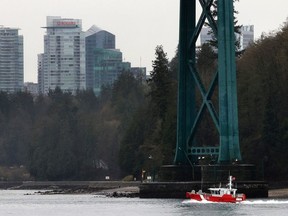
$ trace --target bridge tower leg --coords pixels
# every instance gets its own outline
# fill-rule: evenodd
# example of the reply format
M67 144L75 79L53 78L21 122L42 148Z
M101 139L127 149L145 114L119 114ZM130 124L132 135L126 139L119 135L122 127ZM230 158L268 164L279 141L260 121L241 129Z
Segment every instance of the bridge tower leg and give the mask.
M228 163L237 160L241 160L241 157L239 143L238 114L237 91L236 75L235 52L235 44L233 2L232 0L218 0L218 56L219 78L219 96L220 142L220 150L218 160L221 163Z
M189 68L189 62L191 61L195 62L195 43L189 44L191 39L195 31L196 13L196 0L180 0L180 16L179 49L179 63L178 86L178 98L177 121L177 145L175 157L175 163L185 165L190 161L188 157L187 150L188 145L187 144L188 137L194 121L195 119L195 86L193 78Z
M179 51L179 70L177 126L177 143L174 163L178 165L192 165L191 159L196 158L200 155L209 155L213 154L218 156L218 163L231 163L235 160L241 160L239 142L237 97L235 51L234 16L233 0L218 0L218 18L216 23L211 13L211 7L214 0L198 0L203 10L196 24L196 0L180 0L180 28ZM208 21L218 40L218 68L207 90L202 82L196 67L196 42L206 19ZM210 147L197 147L194 145L195 141L195 134L203 115L204 109L207 109L212 119L219 134L219 147L212 146ZM211 104L211 98L218 83L219 95L219 113L217 113ZM198 111L196 110L195 91L197 87L200 92L202 97L202 103Z

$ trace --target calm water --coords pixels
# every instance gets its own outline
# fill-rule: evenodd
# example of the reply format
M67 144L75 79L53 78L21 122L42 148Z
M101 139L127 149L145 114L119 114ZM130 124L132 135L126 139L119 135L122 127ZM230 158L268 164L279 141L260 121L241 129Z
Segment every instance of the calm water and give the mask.
M171 199L150 199L128 198L107 198L102 196L88 195L35 195L33 191L0 191L0 216L54 216L90 216L94 215L105 216L124 216L128 215L139 216L152 216L156 215L163 216L192 216L197 215L206 216L241 215L258 216L265 215L284 216L288 215L288 199L284 200L273 200L269 199L261 200L249 200L239 204L228 204L200 203L192 202L188 200Z

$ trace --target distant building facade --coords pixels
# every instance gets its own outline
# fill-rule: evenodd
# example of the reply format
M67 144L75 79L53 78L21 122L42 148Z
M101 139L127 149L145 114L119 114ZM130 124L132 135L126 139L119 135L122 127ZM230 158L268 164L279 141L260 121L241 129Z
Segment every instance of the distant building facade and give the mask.
M131 65L129 62L123 62L122 57L122 52L118 49L116 49L115 35L111 33L101 29L93 25L86 33L85 41L86 57L86 85L87 89L92 89L96 95L99 95L102 86L113 83L123 71L130 71Z
M239 50L243 50L247 48L250 44L254 42L254 25L245 25L247 26L242 26L240 30L241 32L240 34L236 34L236 39L239 41L240 45ZM212 41L212 34L209 33L210 29L208 28L202 28L200 34L200 44L203 45L204 43L208 43L211 39Z
M146 67L131 67L130 72L131 70L131 72L134 76L136 78L142 79L144 82L146 79Z
M39 91L38 86L38 84L37 83L29 82L25 82L24 85L24 91L31 93L33 96L37 96Z
M254 42L254 25L249 25L245 26L242 26L241 30L240 39L239 38L240 44L240 50L243 50L247 48L250 44Z
M19 35L19 29L15 28L11 28L0 26L0 91L6 91L10 93L23 90L24 75L23 62L23 36Z
M94 70L96 58L95 59L94 50L97 49L115 49L115 35L112 34L106 31L101 29L94 25L86 32L85 42L86 56L86 88L89 89L94 89L95 77L95 70Z
M78 90L85 89L86 87L85 62L85 35L82 31L82 21L79 19L74 19L48 16L47 19L46 34L44 37L44 53L39 55L38 56L38 75L39 89L41 93L47 94L51 88L53 91L56 87L60 87L64 91L68 91L74 93Z
M38 70L38 93L44 93L44 68L43 70L44 66L44 54L38 54L38 68L37 66Z
M47 20L46 33L44 37L44 53L38 55L38 89L39 93L47 94L51 88L52 91L58 86L64 91L74 92L83 89L92 89L97 96L100 93L102 86L113 83L123 71L131 71L135 76L140 74L146 77L146 68L142 67L136 68L131 68L130 62L123 62L122 52L116 48L116 42L115 35L109 32L93 26L86 32L82 32L82 22L78 19L69 19L58 17L47 16Z
M132 65L128 62L123 62L122 59L122 52L116 49L107 49L95 48L94 51L95 64L94 65L94 85L93 90L96 95L99 95L102 86L109 84L113 84L120 74L125 71L129 71Z
M204 43L208 43L211 39L212 41L212 35L209 33L210 29L206 27L204 27L201 29L200 36L200 44L203 45Z

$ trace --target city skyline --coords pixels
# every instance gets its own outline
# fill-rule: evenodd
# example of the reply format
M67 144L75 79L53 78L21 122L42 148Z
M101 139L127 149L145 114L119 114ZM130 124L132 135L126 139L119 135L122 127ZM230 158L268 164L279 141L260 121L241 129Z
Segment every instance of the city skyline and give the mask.
M102 86L113 83L123 71L131 71L134 76L142 76L143 69L132 67L130 62L123 62L122 53L120 49L116 49L116 36L108 31L101 29L94 25L87 31L82 31L82 20L62 17L58 16L47 16L46 27L45 25L46 33L44 37L44 52L38 55L38 79L39 93L46 94L52 89L59 87L64 91L68 91L74 94L79 90L92 89L96 95L100 94ZM27 89L33 87L33 85L27 85Z
M174 57L178 41L179 5L179 0L149 0L145 1L135 0L83 0L80 5L78 0L63 0L59 1L53 0L28 0L24 1L14 0L3 0L2 5L3 11L0 15L0 25L13 28L20 28L20 34L24 36L24 82L37 82L37 54L43 52L43 38L46 31L40 28L45 26L45 22L46 16L60 16L69 18L82 19L83 23L83 31L87 31L91 25L96 25L110 32L113 32L117 37L117 48L121 49L123 53L123 60L131 62L132 66L138 66L147 67L147 74L151 71L154 58L155 48L158 45L162 45L170 60ZM236 10L240 12L237 16L240 25L255 25L255 38L256 40L261 36L262 32L267 33L279 29L286 20L288 14L285 6L288 6L288 2L284 0L265 1L257 0L241 0L235 4ZM198 9L197 13L202 12Z

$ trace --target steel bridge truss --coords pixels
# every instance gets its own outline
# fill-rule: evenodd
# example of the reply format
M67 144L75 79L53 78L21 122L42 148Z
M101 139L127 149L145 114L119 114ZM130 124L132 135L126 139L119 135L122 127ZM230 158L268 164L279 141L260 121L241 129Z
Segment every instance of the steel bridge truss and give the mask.
M174 160L175 164L184 164L191 163L191 158L198 158L194 156L213 155L217 155L218 159L218 163L228 163L237 160L241 160L239 144L237 96L236 83L235 48L234 21L234 13L233 0L218 0L217 9L218 18L216 22L212 16L211 9L214 0L198 0L203 10L196 24L196 0L180 0L180 23L179 56L178 102L177 125L177 146ZM207 19L218 41L218 68L213 77L207 91L200 77L196 67L196 42L200 34L202 27ZM195 146L195 135L203 116L205 110L207 109L219 134L219 147L203 147ZM217 86L219 93L219 113L216 112L212 105L211 98ZM195 90L197 87L200 92L202 100L199 110L196 110Z

